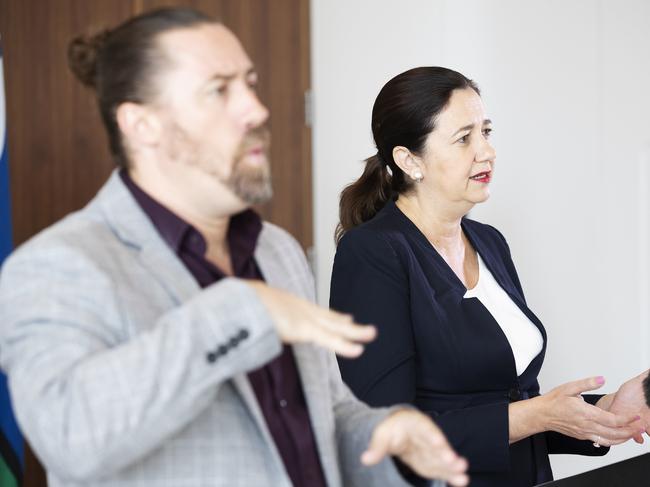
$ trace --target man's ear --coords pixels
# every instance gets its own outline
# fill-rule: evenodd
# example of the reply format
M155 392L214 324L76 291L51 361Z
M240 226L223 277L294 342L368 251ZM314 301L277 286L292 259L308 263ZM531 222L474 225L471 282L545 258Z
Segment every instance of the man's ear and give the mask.
M116 114L117 123L129 146L133 148L145 146L153 146L158 144L162 135L162 127L158 116L147 106L131 102L124 102L117 107Z
M392 153L393 159L398 167L408 176L414 179L422 179L423 175L423 168L420 159L416 156L407 148L403 146L394 146Z

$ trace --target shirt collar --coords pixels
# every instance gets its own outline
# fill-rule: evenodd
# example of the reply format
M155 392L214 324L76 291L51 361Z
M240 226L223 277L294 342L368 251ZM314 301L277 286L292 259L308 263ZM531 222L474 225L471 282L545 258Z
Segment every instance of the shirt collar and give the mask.
M127 171L123 169L119 174L122 180L133 196L135 200L152 222L161 236L177 255L184 251L199 252L205 255L206 245L205 239L198 230L148 194L133 181ZM227 236L234 272L236 276L249 260L253 258L258 239L262 229L262 221L259 215L252 209L248 209L231 217Z

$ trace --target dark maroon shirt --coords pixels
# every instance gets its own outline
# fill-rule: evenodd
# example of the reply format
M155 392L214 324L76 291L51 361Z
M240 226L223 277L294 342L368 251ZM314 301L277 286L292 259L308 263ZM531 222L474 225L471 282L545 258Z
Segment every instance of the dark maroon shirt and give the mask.
M291 347L284 345L281 355L257 370L251 371L248 375L269 429L281 456L285 467L294 486L318 487L326 485L297 368ZM223 272L205 258L206 241L199 231L152 198L134 183L126 171L121 171L120 176L140 206L150 219L159 233L185 265L201 287L206 287L225 277ZM242 278L264 280L254 258L254 253L262 225L260 217L253 210L247 210L232 217L227 235L234 276Z

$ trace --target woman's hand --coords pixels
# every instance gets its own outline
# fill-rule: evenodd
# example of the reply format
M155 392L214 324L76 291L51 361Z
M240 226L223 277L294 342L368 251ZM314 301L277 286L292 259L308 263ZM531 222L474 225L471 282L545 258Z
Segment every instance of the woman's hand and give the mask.
M510 404L509 412L510 418L510 443L543 431L555 431L578 439L589 440L604 446L609 446L622 443L640 434L643 430L638 413L621 412L617 414L586 403L579 394L599 388L605 383L603 377L594 377L564 384L539 397Z
M628 415L635 414L641 417L640 429L644 429L646 434L650 435L650 409L647 404L643 388L643 382L650 372L646 371L641 374L629 380L622 385L615 394L604 397L596 404L612 413L624 415ZM642 432L634 437L636 442L642 444L644 441Z
M605 382L603 377L594 377L563 384L541 397L546 401L545 416L546 429L558 432L578 439L589 440L604 446L609 446L622 443L642 433L645 428L639 421L640 417L638 413L627 410L617 412L604 410L585 402L579 394L600 388Z

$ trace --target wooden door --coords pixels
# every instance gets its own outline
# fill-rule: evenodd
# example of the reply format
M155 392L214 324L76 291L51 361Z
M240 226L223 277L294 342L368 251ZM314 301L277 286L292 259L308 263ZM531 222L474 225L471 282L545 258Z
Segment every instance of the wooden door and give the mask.
M108 152L106 139L92 93L77 82L67 68L66 52L69 39L81 33L92 33L103 28L114 26L130 16L158 7L181 5L191 6L217 18L235 32L253 60L260 75L259 96L271 111L270 125L272 136L271 160L275 195L272 201L260 209L265 218L278 224L293 234L307 250L312 243L311 132L305 121L305 94L310 88L309 63L309 0L205 0L185 1L161 0L0 0L0 33L2 37L7 105L8 139L14 238L17 245L67 214L85 205L104 182L114 167ZM30 454L26 469L25 487L45 486L43 471Z

